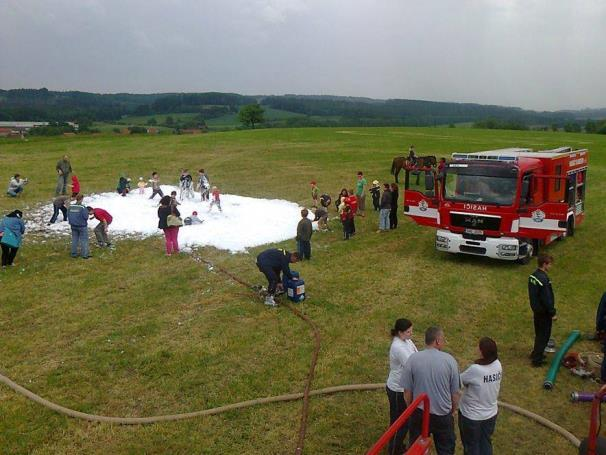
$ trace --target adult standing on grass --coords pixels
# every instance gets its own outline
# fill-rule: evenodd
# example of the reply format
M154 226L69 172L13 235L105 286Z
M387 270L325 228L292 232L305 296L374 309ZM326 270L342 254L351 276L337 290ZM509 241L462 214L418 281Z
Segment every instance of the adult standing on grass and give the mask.
M376 232L385 232L389 230L389 217L391 209L391 205L392 197L389 184L384 182L384 187L380 202L379 223L379 230Z
M281 274L292 280L298 280L292 276L290 269L289 264L298 262L301 258L297 252L290 253L286 249L268 249L260 253L257 257L256 264L260 272L264 274L268 281L267 294L264 304L273 307L277 306L274 297L278 284L281 280Z
M491 438L495 428L498 410L497 400L499 394L502 376L502 367L498 358L496 342L490 338L484 337L479 340L480 358L462 373L460 377L464 390L460 403L458 418L459 429L465 455L493 455Z
M87 208L90 219L94 218L98 220L99 224L94 228L94 232L96 237L97 243L99 247L110 247L111 245L108 236L108 227L113 220L112 216L105 210L100 208L95 208L88 206Z
M538 259L538 268L529 276L528 285L528 289L530 304L533 314L535 337L533 350L530 355L533 367L541 367L545 362L545 356L544 351L551 336L552 322L557 319L553 291L551 281L547 273L550 269L553 262L553 256L546 254L539 254Z
M14 266L14 260L22 242L22 237L25 231L25 226L22 219L23 213L19 210L14 210L5 216L0 222L0 245L2 252L1 264L4 269L7 266Z
M429 432L433 435L434 445L438 455L455 454L455 447L454 416L457 411L460 389L460 382L457 362L451 355L442 351L447 341L441 328L429 327L425 333L425 350L412 354L409 358L404 368L403 378L404 398L408 404L424 392L428 395L430 402ZM422 404L412 413L410 427L410 444L412 445L421 433L423 414Z
M404 390L402 386L402 378L404 366L412 354L418 351L412 340L413 326L411 321L407 319L399 319L395 321L394 327L391 331L392 341L389 353L389 359L390 369L386 384L386 392L389 400L390 418L390 426L394 423L401 414L405 411L407 404L404 398ZM408 421L396 434L389 442L389 455L401 455L404 451L404 442L409 425Z
M396 229L398 224L398 220L397 216L398 206L399 188L396 183L392 183L390 187L391 189L391 204L390 208L389 219L390 229Z
M83 194L78 194L75 203L70 205L68 209L68 219L71 229L72 236L71 251L71 257L75 258L78 257L78 247L80 247L80 256L84 259L89 259L89 254L88 221L88 217L89 217L87 208L82 204L83 198Z
M69 177L72 172L72 168L69 159L68 155L64 155L62 159L58 161L56 165L57 179L57 184L55 192L56 196L60 194L66 194L66 191Z
M310 260L311 258L311 245L310 241L313 233L313 228L311 220L309 220L308 215L309 213L307 209L301 209L301 219L297 226L297 233L296 237L297 245L297 250L301 260L305 259Z
M160 201L160 206L158 209L158 216L159 220L158 224L158 228L163 230L165 237L166 256L170 256L174 253L178 253L179 249L178 240L179 226L169 221L169 216L180 218L180 213L176 207L171 204L171 197L165 194Z
M358 210L358 214L363 217L365 216L365 200L366 196L365 191L365 187L367 184L367 182L363 175L363 171L358 171L357 176L356 189L355 193L357 200Z

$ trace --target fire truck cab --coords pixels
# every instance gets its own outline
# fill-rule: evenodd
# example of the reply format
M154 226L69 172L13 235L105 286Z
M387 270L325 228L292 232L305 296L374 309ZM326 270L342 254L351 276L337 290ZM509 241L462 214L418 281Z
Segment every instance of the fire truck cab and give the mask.
M405 177L404 212L418 224L436 228L436 249L440 251L485 256L497 259L526 262L537 253L540 247L562 237L574 235L575 229L584 219L588 151L562 147L554 150L537 151L521 148L512 148L471 153L454 153L450 162L438 173L432 168L407 167Z

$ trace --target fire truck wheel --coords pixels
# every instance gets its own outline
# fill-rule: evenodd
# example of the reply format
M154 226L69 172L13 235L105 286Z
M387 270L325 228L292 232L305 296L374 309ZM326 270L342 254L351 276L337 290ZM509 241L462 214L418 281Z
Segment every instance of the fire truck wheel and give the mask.
M567 221L567 226L566 235L567 237L571 237L574 236L575 226L574 216L570 216Z
M516 262L520 264L525 265L529 263L532 257L536 255L535 251L538 246L538 242L535 248L535 240L526 240L526 255L522 257L519 258Z
M531 258L531 255L529 254L523 257L518 259L517 262L522 265L526 265L530 262Z

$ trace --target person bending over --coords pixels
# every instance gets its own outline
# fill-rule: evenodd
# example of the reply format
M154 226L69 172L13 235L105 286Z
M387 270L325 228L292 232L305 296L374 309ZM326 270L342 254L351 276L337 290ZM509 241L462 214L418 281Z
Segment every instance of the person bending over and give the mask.
M278 285L281 281L281 272L288 278L292 280L296 280L293 276L290 270L289 264L298 262L301 258L297 252L290 252L285 249L268 249L260 253L257 257L256 263L260 272L264 274L268 281L268 292L264 304L275 308L277 304L274 299L275 292Z

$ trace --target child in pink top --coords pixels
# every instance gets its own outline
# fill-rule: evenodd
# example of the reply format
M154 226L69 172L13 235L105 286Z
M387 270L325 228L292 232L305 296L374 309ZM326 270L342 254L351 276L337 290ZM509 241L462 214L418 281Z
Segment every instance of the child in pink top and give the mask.
M210 212L215 204L218 208L221 213L223 211L222 210L220 202L220 193L217 187L213 185L211 195L211 200L209 208L209 212Z

